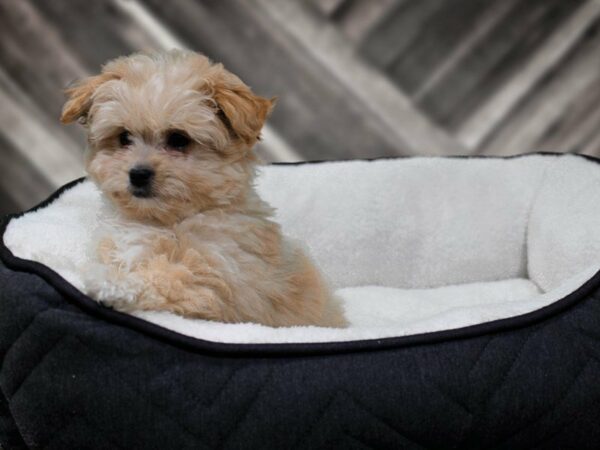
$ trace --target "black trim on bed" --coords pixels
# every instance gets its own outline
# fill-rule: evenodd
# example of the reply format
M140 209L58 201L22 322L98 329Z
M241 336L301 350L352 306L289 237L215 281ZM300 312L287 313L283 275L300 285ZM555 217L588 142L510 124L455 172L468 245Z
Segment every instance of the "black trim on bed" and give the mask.
M14 256L4 243L4 235L6 228L11 220L49 205L66 191L87 178L80 178L63 186L47 199L30 210L5 217L0 226L0 259L9 269L38 275L47 282L70 302L90 314L101 319L130 328L157 339L189 350L239 356L247 356L253 354L261 354L265 356L289 356L293 354L318 355L383 350L417 345L434 344L444 341L468 338L526 327L553 317L584 300L595 290L600 288L600 271L576 290L564 297L546 306L528 313L512 317L460 328L406 336L338 342L255 344L222 343L190 337L173 331L128 314L120 312L104 306L81 292L54 271L42 264ZM533 155L560 156L565 154L540 152L522 155L502 156L450 156L445 158L474 158L509 159ZM294 165L315 164L334 161L308 161L289 163L274 163L274 165ZM413 157L382 157L362 160L373 161L385 159L404 159ZM585 155L576 155L599 164L600 159Z

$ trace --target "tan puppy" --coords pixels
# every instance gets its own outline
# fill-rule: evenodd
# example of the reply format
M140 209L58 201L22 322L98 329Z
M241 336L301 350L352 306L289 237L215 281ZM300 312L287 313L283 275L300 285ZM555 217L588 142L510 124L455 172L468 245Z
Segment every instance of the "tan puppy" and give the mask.
M255 95L242 81L219 64L213 64L204 56L184 50L163 53L136 54L110 61L98 75L83 80L67 91L69 98L64 107L61 120L67 124L79 119L87 128L89 145L86 167L88 174L118 212L123 221L113 234L102 241L99 251L112 291L98 289L100 299L122 310L164 310L190 317L229 322L255 322L272 326L312 325L340 327L346 324L341 308L330 292L318 271L305 254L282 237L279 225L271 221L272 209L258 197L253 187L256 159L252 151L273 105L272 101Z

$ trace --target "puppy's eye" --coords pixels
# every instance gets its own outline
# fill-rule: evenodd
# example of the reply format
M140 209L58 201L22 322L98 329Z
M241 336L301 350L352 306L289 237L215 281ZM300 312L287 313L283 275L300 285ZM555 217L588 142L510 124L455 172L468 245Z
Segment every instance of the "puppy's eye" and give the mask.
M190 144L191 140L188 136L180 132L172 132L167 135L166 145L174 150L183 151Z
M127 131L126 130L122 132L118 135L119 143L122 147L130 146L133 143L131 138L131 134Z

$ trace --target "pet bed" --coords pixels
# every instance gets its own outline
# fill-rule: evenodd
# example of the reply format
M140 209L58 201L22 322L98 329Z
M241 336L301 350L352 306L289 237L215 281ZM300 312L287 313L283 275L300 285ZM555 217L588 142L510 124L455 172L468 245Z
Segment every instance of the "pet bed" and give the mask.
M537 155L511 158L414 158L266 166L256 182L259 193L277 209L276 217L287 235L302 240L343 301L351 325L345 330L312 327L270 328L255 324L226 324L186 319L166 313L148 312L129 315L104 307L85 295L84 269L93 257L93 230L102 220L102 198L90 182L78 179L29 212L6 219L2 231L0 279L0 441L5 448L91 449L308 448L507 448L600 448L600 164L580 155Z

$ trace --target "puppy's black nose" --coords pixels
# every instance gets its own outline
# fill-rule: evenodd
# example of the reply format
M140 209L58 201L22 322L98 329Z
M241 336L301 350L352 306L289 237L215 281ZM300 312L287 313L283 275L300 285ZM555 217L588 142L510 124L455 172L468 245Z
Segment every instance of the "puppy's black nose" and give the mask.
M129 177L131 185L138 188L147 187L150 183L155 174L154 170L151 168L142 166L138 166L131 169L129 173Z

